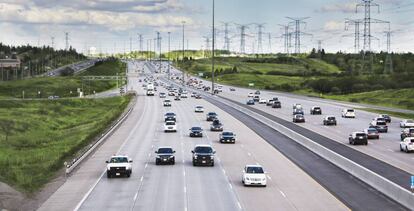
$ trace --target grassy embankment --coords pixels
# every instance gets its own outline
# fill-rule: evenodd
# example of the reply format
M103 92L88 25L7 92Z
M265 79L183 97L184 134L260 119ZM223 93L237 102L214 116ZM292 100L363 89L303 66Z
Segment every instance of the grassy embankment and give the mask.
M67 159L71 158L76 152L86 145L98 134L102 133L109 124L114 120L123 112L130 100L130 96L101 99L73 99L51 100L33 100L29 101L13 100L0 100L0 180L9 184L23 192L31 193L39 189L51 179L59 169L63 168L63 162Z
M77 89L83 87L85 94L91 94L93 91L100 92L116 87L116 81L100 81L86 82L82 83L81 76L94 75L108 75L125 74L125 65L118 60L109 60L90 68L79 75L62 77L50 77L34 78L4 82L0 82L0 98L22 98L24 93L24 98L47 98L48 96L55 95L62 97L74 97L78 96ZM40 96L37 94L40 90Z

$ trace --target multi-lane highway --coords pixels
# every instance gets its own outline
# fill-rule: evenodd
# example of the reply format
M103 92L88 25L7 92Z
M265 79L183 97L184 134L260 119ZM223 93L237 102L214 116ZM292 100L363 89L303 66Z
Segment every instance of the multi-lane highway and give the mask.
M172 103L172 107L163 107L163 100L157 96L145 96L145 92L139 79L154 75L166 84L175 83L166 80L165 74L154 74L155 65L140 61L128 62L129 90L137 91L138 95L132 112L125 122L76 170L69 176L64 184L41 206L39 210L224 210L345 210L349 209L364 210L404 210L405 208L336 166L318 156L271 128L221 102L223 98L205 95L205 99L186 98ZM253 106L259 113L291 121L291 109L293 103L301 103L306 109L313 105L321 106L324 114L333 114L340 120L337 127L327 127L322 125L322 117L306 115L306 123L300 126L327 137L337 142L384 161L396 167L412 172L412 165L389 158L394 154L405 161L412 159L412 155L393 151L388 153L379 150L399 142L392 135L398 128L393 128L379 140L370 141L368 146L348 146L347 141L348 132L367 125L374 114L358 111L356 119L341 119L338 115L343 105L324 101L316 101L263 91L261 96L267 98L278 96L282 102L282 109L273 109L263 105ZM105 161L115 154L128 155L133 161L133 171L130 178L107 178ZM261 164L267 172L267 187L244 187L241 182L243 167L247 164ZM193 167L191 151L196 144L211 144L216 151L215 167ZM219 132L211 132L205 114L209 111L215 111L224 124L224 128L237 134L236 144L220 144L218 140ZM155 150L160 146L170 146L174 148L176 165L155 166ZM236 103L244 104L248 93L253 90L238 88L233 93L226 85L221 96ZM164 114L168 111L177 114L177 133L164 133ZM189 138L189 129L193 126L201 126L204 130L204 138ZM203 105L206 113L194 113L195 105ZM158 92L168 92L164 87L158 87Z
M161 99L156 96L152 97L145 96L141 86L133 86L138 93L137 102L131 115L111 137L86 161L67 180L43 205L39 210L69 210L73 209L86 210L345 210L349 208L302 170L240 121L207 101L190 98L179 101L173 101L172 108L163 108ZM225 130L231 130L237 134L237 144L219 144L218 139L218 132L207 131L210 123L205 121L205 113L194 113L194 105L203 105L206 111L214 111L218 113L225 126ZM105 161L113 154L128 154L133 160L133 172L130 178L118 178L108 179L104 173L106 169ZM267 172L268 184L266 188L252 188L244 187L241 182L242 170L245 164L261 164ZM216 157L216 165L212 167L193 167L191 163L191 151L195 144L212 144L217 152ZM155 149L159 146L172 146L176 151L176 164L172 166L155 166ZM174 111L177 115L178 133L163 133L163 114L167 111ZM206 135L202 138L192 138L188 137L189 127L197 125L203 127ZM144 63L130 63L130 72L135 70ZM138 84L137 78L130 77L130 83Z

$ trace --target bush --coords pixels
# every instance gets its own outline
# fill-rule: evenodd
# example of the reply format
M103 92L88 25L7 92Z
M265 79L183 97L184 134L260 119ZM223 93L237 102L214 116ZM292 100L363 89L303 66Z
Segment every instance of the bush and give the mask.
M61 72L61 76L72 76L74 75L74 71L71 67L68 67L64 68Z

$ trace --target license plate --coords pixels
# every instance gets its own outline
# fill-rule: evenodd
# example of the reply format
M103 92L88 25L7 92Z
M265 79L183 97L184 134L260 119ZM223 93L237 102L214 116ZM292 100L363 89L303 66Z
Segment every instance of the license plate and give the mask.
M167 159L163 159L163 161L167 161Z
M121 175L119 174L121 173L116 173L117 176Z
M206 161L202 161L202 163L206 163Z

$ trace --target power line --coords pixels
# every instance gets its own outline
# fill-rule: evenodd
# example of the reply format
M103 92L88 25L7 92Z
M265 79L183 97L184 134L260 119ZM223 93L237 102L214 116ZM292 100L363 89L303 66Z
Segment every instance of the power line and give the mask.
M288 24L296 26L295 27L295 31L293 31L294 36L295 40L295 54L300 54L301 50L301 36L304 35L310 35L310 34L302 32L301 29L301 25L307 23L303 20L310 18L308 17L295 18L291 17L285 17L292 20L293 21Z

